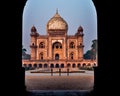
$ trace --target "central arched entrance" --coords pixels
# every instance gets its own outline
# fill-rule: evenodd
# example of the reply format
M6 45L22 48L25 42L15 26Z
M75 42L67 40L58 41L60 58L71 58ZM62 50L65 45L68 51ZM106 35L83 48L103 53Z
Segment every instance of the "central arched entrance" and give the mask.
M54 60L58 60L61 59L63 54L62 53L62 44L59 42L55 42L54 44L53 42L52 49L52 57Z

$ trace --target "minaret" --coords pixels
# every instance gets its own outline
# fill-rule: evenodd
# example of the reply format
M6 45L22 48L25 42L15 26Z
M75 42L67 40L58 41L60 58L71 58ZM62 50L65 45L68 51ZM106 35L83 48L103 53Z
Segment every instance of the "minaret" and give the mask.
M83 38L84 34L83 33L83 29L81 25L78 29L76 34L74 35L77 36L78 40L78 45L77 43L78 51L78 58L79 60L83 60L83 49L84 47L83 42Z
M37 44L37 38L39 34L38 34L36 29L34 25L31 29L31 35L30 33L31 39L30 45L31 51L31 60L36 60L36 56Z

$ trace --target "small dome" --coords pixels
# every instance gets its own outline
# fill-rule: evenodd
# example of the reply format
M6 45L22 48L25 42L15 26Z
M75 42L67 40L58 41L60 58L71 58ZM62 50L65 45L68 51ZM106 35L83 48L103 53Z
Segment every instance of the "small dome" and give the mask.
M83 36L84 35L83 32L83 27L81 26L80 25L76 33L75 32L75 36Z
M65 20L59 15L58 11L56 11L56 14L48 21L47 26L47 30L68 30L68 26Z
M34 25L33 25L31 29L31 32L36 32L37 31Z
M34 25L33 25L31 29L31 34L29 35L34 36L39 36L39 34L38 34L36 29Z
M83 32L83 29L81 25L78 29L79 32Z

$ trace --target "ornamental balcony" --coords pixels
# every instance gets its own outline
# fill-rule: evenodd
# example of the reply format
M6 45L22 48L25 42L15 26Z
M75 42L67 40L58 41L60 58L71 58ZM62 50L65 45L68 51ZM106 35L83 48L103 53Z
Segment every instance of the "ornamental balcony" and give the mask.
M37 45L30 45L30 48L37 48Z
M31 32L30 36L37 37L40 35L36 32Z
M79 45L76 47L80 48L84 47L84 45Z

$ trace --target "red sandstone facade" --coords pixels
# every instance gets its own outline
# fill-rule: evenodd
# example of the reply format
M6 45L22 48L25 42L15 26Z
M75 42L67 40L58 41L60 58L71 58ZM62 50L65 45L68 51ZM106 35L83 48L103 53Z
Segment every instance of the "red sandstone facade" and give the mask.
M30 33L31 39L30 44L31 54L30 52L31 57L30 60L22 60L22 63L23 67L43 68L77 68L86 66L90 66L91 67L97 65L97 64L96 60L84 60L83 56L84 46L83 41L84 33L83 35L83 30L82 26L79 26L75 35L67 35L68 27L68 25L64 19L60 16L58 12L56 12L56 13L48 22L46 26L47 35L40 35L37 31L37 30L34 25L31 29L31 35Z

